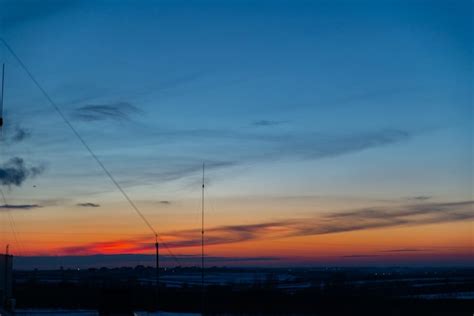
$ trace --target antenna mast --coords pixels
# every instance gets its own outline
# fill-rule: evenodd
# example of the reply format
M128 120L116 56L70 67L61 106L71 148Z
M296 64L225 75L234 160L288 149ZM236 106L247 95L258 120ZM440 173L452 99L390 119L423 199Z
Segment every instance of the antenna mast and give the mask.
M2 64L2 76L1 91L0 108L0 128L4 127L3 126L3 112L4 94L4 86L5 68L5 64Z
M156 303L156 309L159 310L159 292L160 282L159 267L160 269L159 262L159 249L158 236L159 235L155 234L155 240L156 260L156 267L155 276L156 288L155 292L156 298L155 305Z
M202 301L202 307L204 312L204 258L204 208L205 186L205 165L203 162L202 171L202 196L201 213L202 217L201 226L201 281Z

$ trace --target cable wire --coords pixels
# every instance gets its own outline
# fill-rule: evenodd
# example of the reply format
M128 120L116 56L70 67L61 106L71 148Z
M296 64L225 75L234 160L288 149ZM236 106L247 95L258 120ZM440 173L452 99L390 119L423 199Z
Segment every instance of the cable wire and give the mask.
M107 176L120 192L132 208L154 235L156 239L159 239L158 233L140 210L124 190L111 173L102 162L72 124L57 104L52 99L46 91L33 75L8 43L1 37L0 40L15 59L44 96L50 104L78 139ZM179 263L179 261L167 246L163 243L165 247L174 260Z
M11 230L16 244L17 244L20 255L24 255L23 247L20 241L19 242L18 234L16 228L15 222L13 216L10 211L4 192L2 188L0 188L0 191L4 205L8 218Z

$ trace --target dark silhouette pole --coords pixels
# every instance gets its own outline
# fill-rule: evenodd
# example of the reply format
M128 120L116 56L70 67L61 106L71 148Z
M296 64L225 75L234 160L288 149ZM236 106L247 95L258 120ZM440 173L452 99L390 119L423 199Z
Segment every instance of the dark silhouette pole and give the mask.
M160 282L159 277L160 279L159 270L159 248L158 237L156 236L155 235L156 239L155 243L156 255L156 267L155 276L156 288L155 299L156 309L159 310L159 292Z
M204 206L205 182L205 165L203 162L202 171L202 198L201 213L202 217L201 226L201 284L202 306L202 314L204 314L205 306L205 295L204 274Z
M5 64L3 64L2 67L2 76L1 91L0 108L0 128L3 127L3 112L4 88L5 67Z

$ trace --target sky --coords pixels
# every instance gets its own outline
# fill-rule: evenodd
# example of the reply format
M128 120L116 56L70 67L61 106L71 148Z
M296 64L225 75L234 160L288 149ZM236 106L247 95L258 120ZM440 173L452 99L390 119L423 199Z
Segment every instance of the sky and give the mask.
M159 234L163 257L191 258L200 254L201 194L202 163L206 164L205 215L206 254L214 264L277 266L344 265L464 265L473 263L473 151L472 142L473 36L472 1L123 1L0 0L0 57L5 66L4 122L0 151L0 181L5 198L0 208L0 248L10 244L10 251L18 256L53 257L119 254L153 254L154 235L67 124L71 125ZM22 63L55 105L53 106L20 64Z

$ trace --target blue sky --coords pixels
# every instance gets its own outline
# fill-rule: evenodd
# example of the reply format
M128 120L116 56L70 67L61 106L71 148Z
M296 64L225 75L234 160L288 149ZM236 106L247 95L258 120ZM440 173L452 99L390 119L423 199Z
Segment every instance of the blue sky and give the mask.
M81 1L3 1L0 29L2 36L22 59L121 184L137 201L195 199L199 197L199 172L202 161L208 164L210 194L217 199L258 199L260 204L275 198L316 197L331 200L329 208L348 208L347 200L358 205L405 200L422 195L436 201L472 200L472 3L468 1ZM12 141L2 149L4 157L19 156L28 164L44 166L44 172L21 187L12 187L8 196L17 203L42 203L45 207L86 202L123 203L120 196L6 49L1 46L0 55L7 66L5 105L5 138L13 137L19 128L29 132L23 141ZM266 217L291 216L296 209L270 209L261 212Z

